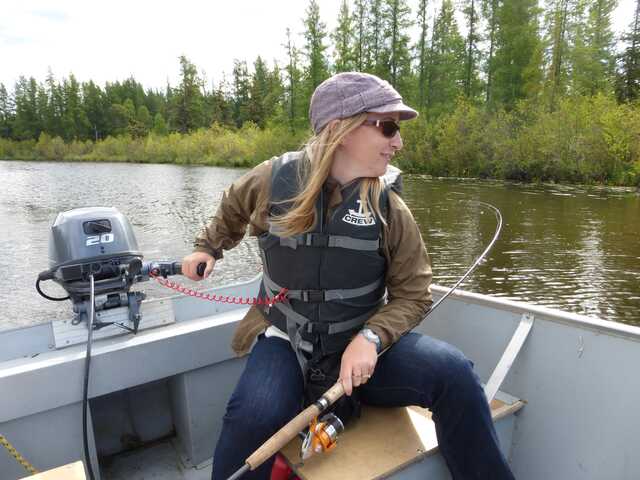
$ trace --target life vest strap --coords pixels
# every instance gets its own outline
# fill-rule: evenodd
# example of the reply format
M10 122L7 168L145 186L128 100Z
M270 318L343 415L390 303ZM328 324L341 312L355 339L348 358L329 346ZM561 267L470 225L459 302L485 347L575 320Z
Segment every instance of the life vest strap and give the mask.
M291 290L287 289L287 298L310 303L320 303L330 301L351 299L363 296L373 292L380 288L383 285L384 279L382 277L374 281L361 287L346 289L307 290ZM263 271L263 279L265 286L271 291L281 292L283 288L270 278L266 271Z
M291 248L295 250L300 246L325 248L328 247L342 248L363 251L377 251L380 247L380 239L370 240L353 238L348 236L332 235L320 233L308 233L290 237L280 237L280 245Z

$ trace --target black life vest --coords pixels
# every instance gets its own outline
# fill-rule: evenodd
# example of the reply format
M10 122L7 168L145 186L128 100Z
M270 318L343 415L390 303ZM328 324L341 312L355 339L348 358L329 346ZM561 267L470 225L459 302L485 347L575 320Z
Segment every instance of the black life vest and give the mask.
M316 220L315 227L310 232L292 237L280 237L273 228L258 238L263 262L263 278L260 295L275 296L283 286L288 289L288 303L279 303L261 308L269 322L288 335L306 376L306 365L329 355L342 353L354 335L384 302L386 297L385 276L387 265L382 249L382 222L373 212L364 213L359 200L360 181L355 181L342 190L343 200L326 219L327 192L319 194L315 208ZM307 160L302 152L290 152L274 160L272 164L270 216L281 215L292 205L286 201L297 195L300 188L298 177L298 162ZM384 187L380 202L383 213L387 211L389 190L401 191L400 171L390 165L383 179Z

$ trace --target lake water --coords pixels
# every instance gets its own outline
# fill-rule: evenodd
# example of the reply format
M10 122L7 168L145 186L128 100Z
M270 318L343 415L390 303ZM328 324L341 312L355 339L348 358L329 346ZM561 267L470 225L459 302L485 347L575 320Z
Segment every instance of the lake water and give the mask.
M503 232L487 259L460 288L505 298L523 301L640 326L640 195L632 191L599 188L523 185L489 181L436 179L413 175L404 178L404 197L419 225L433 263L435 283L445 286L453 284L483 250L492 237L496 223L494 214L472 201L477 200L493 204L500 209L504 218ZM38 295L34 287L37 274L49 267L47 254L49 229L58 212L85 206L112 206L118 208L132 223L139 245L147 260L180 259L191 251L194 236L217 208L223 189L245 172L241 170L208 167L98 163L0 162L0 300L3 316L0 320L0 331L68 317L72 309L69 302L49 302ZM225 254L225 259L217 264L215 274L204 283L182 282L200 288L250 279L261 270L256 240L246 237L237 248ZM170 291L154 284L142 284L150 299L170 295ZM44 282L43 289L53 296L62 295L62 290L51 282Z

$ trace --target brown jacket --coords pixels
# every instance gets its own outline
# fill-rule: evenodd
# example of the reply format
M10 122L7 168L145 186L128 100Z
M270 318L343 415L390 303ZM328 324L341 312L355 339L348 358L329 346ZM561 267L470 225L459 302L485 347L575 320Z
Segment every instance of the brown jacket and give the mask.
M432 303L430 289L432 274L429 258L418 228L410 211L401 198L392 192L389 197L389 206L383 236L383 248L387 261L386 284L389 302L380 308L367 322L367 326L380 336L383 347L395 342L404 333L418 324ZM250 235L257 236L268 230L268 205L270 196L271 164L270 160L259 165L234 182L224 193L218 210L210 222L196 237L195 250L211 253L215 250L229 250L238 244L244 236L248 225ZM256 336L269 325L257 307L252 307L239 325L234 336L232 347L238 355L247 354ZM329 212L342 202L342 187L330 177L327 185L331 193L328 206Z

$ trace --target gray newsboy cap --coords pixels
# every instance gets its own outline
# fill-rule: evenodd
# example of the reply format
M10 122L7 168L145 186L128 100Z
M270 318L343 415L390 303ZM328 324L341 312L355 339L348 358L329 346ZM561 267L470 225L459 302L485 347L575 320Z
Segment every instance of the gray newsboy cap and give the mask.
M370 74L357 72L345 72L336 74L322 82L315 90L311 99L309 113L311 123L315 133L319 133L328 122L334 119L343 119L364 112L381 113L400 112L400 120L408 120L418 116L418 112L404 104L401 96L388 82Z

